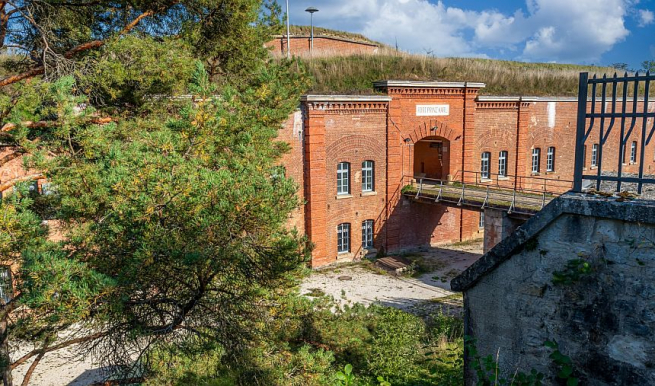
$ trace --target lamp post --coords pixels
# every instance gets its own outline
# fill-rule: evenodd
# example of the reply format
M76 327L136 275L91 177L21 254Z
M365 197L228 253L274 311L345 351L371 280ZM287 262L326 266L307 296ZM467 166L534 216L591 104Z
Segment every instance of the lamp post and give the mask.
M290 32L289 13L289 2L290 1L286 0L286 24L287 40L287 58L290 59L290 36L289 38Z
M313 24L313 13L318 12L318 9L314 7L310 7L305 10L305 11L309 13L310 13L311 36L310 51L311 54L313 50L313 41L314 37Z

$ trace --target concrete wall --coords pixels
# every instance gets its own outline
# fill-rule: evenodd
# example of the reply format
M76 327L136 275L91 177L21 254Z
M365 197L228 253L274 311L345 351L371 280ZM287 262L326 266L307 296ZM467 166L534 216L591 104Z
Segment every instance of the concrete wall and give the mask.
M585 203L579 213L563 213L552 221L541 218L532 219L524 230L515 234L500 245L467 272L455 280L455 289L465 281L466 333L477 340L477 349L482 356L499 354L500 370L508 378L517 370L527 372L533 368L551 377L548 383L556 383L553 377L557 370L548 356L551 350L543 346L546 340L554 340L559 343L560 351L571 358L581 385L640 385L655 384L655 293L655 226L629 217L651 218L653 205L613 202L590 206ZM590 264L592 271L567 285L555 284L553 273L566 270L567 263L574 259L582 259ZM469 362L466 377L468 386L476 383ZM529 234L540 222L548 224L533 235ZM634 205L623 215L621 205ZM560 202L544 210L552 213ZM508 256L502 256L502 250L512 251ZM643 210L637 205L645 205Z

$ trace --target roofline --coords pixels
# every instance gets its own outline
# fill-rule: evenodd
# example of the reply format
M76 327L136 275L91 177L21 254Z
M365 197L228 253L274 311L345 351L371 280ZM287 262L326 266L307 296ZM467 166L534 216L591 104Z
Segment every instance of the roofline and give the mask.
M504 239L458 276L451 281L451 288L455 291L465 291L476 285L482 278L521 251L529 240L535 237L550 224L563 215L569 214L595 217L647 224L655 224L655 200L636 200L619 202L616 197L607 198L578 193L567 193L555 199L521 226L512 234Z
M379 48L380 44L352 39L342 37L327 35L319 35L315 34L313 38L316 39L321 38L347 42L365 45ZM310 39L312 35L289 35L289 39L296 39L301 38L306 39ZM286 35L273 35L274 39L286 38Z
M418 81L396 80L385 80L373 82L374 87L401 87L424 88L484 88L486 83L474 82L450 82L428 81Z
M305 95L301 96L301 102L389 102L393 99L391 97L382 95Z

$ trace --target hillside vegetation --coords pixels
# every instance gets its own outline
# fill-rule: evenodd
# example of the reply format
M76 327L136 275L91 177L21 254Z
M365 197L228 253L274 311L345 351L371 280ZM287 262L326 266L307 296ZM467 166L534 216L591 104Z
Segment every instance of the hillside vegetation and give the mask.
M589 72L591 77L594 74L612 76L616 70L610 67L587 66L566 64L538 63L531 63L473 58L438 58L425 55L408 54L388 49L382 49L377 55L362 55L309 58L300 58L313 78L313 84L309 93L320 94L362 94L375 93L372 82L380 80L422 80L483 82L487 86L480 91L482 95L537 96L577 96L579 72Z

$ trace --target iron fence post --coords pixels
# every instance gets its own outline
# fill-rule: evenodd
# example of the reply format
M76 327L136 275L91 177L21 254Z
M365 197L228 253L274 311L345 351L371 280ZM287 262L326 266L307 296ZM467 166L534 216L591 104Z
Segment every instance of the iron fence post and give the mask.
M584 146L585 136L586 116L586 112L588 92L588 72L581 72L579 80L578 103L575 154L574 181L573 192L582 192L582 176L584 164Z

